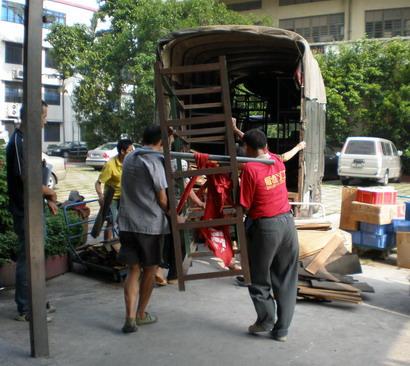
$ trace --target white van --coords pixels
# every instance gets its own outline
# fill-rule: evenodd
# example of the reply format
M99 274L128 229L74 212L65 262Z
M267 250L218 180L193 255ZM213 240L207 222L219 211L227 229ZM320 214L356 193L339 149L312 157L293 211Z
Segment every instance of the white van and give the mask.
M338 169L338 174L343 184L348 185L351 178L369 179L377 181L385 185L389 184L389 180L399 182L401 175L401 164L400 157L403 153L397 150L394 144L390 141L382 138L364 137L349 137L346 141L342 150L339 156Z

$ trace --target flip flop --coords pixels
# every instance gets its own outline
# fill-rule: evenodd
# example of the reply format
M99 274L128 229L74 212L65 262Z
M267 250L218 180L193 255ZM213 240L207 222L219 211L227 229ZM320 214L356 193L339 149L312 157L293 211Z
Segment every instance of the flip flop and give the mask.
M158 321L158 319L156 316L149 314L151 313L145 312L145 317L143 318L136 318L136 324L139 326L150 324L154 323Z

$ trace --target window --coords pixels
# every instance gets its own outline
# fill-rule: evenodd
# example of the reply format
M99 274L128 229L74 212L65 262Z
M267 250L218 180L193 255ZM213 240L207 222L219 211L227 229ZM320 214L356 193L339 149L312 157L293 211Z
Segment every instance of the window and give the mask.
M61 24L65 25L66 21L65 14L63 13L58 12L49 10L44 8L43 13L43 17L45 17L45 20L43 24L43 27L49 29L54 23Z
M5 102L12 103L22 103L23 101L23 84L18 82L5 82Z
M60 87L58 86L44 86L44 99L47 104L52 105L60 105Z
M391 148L389 143L381 142L383 154L385 156L391 156L392 154Z
M281 6L290 5L306 3L316 2L321 1L326 1L324 0L279 0L279 5Z
M374 141L356 140L352 140L351 142L350 140L346 149L345 154L367 155L375 155L375 145Z
M5 61L6 63L15 64L19 64L19 65L23 64L23 45L18 43L6 42L5 43Z
M44 128L44 141L47 142L59 142L60 140L60 123L58 122L47 122L47 123Z
M2 5L1 20L20 24L24 24L24 19L25 7L23 4L17 3L10 1L3 0ZM43 17L45 18L45 22L43 24L43 28L50 28L52 24L56 23L61 24L66 24L66 17L64 13L62 13L46 9L43 9Z
M228 9L236 11L246 11L250 10L261 9L262 7L262 0L257 0L259 1L246 1L248 2L237 3L227 4Z
M366 33L369 38L389 38L397 36L410 36L410 8L401 8L397 9L393 9L370 11L366 11L365 16L365 21Z
M24 5L22 4L12 2L3 0L2 3L2 7L1 20L15 23L22 24L24 23Z
M391 144L391 148L393 152L393 154L394 156L398 156L398 152L394 144Z
M53 57L52 50L53 49L45 49L45 67L50 68L56 69L56 63Z
M344 13L334 14L328 15L279 20L279 27L281 28L293 31L301 35L309 42L324 42L339 41L344 39Z

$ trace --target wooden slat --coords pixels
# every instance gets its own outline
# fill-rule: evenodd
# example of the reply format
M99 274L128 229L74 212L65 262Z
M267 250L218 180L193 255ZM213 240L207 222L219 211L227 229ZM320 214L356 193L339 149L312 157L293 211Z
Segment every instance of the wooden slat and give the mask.
M183 108L186 110L202 109L215 108L219 108L223 107L223 104L220 102L214 102L212 103L205 103L193 104L189 104L183 105Z
M222 271L212 272L193 274L183 276L185 281L191 280L195 280L210 279L215 278L228 277L242 275L244 271L240 270L225 270L227 271Z
M208 135L225 133L227 128L223 127L216 127L214 128L210 128L192 129L181 131L176 131L175 134L179 136L197 136Z
M210 142L225 141L225 136L223 135L219 135L217 136L210 136L202 137L186 138L186 141L189 143L195 143Z
M221 167L209 168L193 170L183 171L178 171L174 173L173 174L174 178L182 178L189 177L207 175L220 174L224 174L231 173L233 169L229 166L223 166Z
M211 115L210 115L198 117L187 118L174 120L166 120L167 126L176 126L195 125L211 123L220 122L224 122L225 120L225 115L223 114L213 114Z
M167 68L162 69L160 70L161 74L167 75L174 74L183 74L199 72L203 72L216 71L220 70L220 64L218 63L211 63L209 64L190 65L186 66L178 66Z
M237 217L228 217L230 218L226 218L207 220L199 221L187 222L180 224L176 225L179 230L185 230L199 228L216 227L237 224L239 220L238 219Z
M195 88L175 90L175 95L180 96L192 95L209 94L213 94L220 93L223 89L219 86L215 86L213 87Z

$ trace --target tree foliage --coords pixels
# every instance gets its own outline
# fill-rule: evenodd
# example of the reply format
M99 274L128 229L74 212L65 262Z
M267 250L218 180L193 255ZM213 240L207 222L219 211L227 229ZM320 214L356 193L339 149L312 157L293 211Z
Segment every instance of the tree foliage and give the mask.
M404 150L409 147L410 131L410 41L395 39L390 41L362 40L335 48L324 54L317 55L325 82L328 100L327 139L330 144L342 145L347 136L362 135L387 138L393 141L399 149Z
M159 39L176 30L201 26L220 24L251 24L257 22L268 22L228 10L224 4L216 0L108 0L100 2L100 7L90 28L78 25L73 26L55 25L47 39L54 48L54 54L60 71L65 78L75 75L80 76L80 81L75 91L75 111L85 133L85 139L91 146L105 141L117 139L121 133L126 133L135 139L139 138L144 127L153 121L155 112L154 79L153 66L156 59L156 49ZM101 24L108 20L109 26L103 31L96 31L97 20Z

